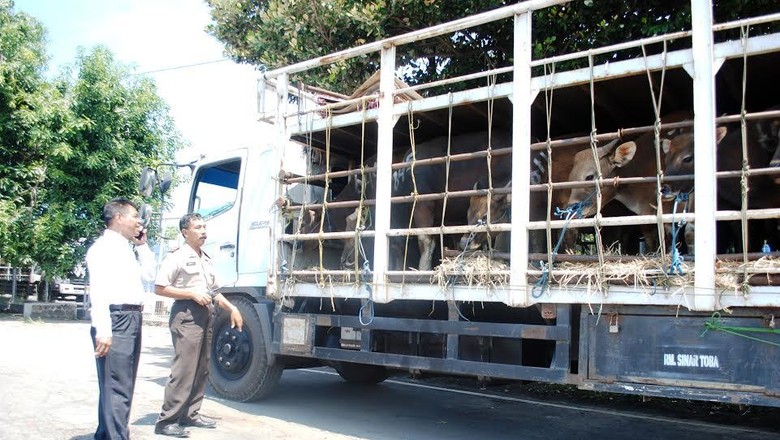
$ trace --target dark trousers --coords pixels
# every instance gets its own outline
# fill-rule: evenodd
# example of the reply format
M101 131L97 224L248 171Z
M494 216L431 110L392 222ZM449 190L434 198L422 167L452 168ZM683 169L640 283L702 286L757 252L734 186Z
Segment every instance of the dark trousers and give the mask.
M156 424L162 426L195 418L200 410L204 395L208 376L208 366L210 355L212 334L211 323L213 306L205 307L190 300L176 300L172 306L169 324L175 355L172 363L170 376L165 386L164 401L161 413L158 418Z
M142 313L137 311L120 311L111 313L112 327L112 340L110 349L107 355L96 359L98 382L99 386L98 425L94 438L98 440L108 439L113 440L125 440L129 438L129 420L141 349L142 323ZM96 344L95 336L96 331L94 327L90 329L94 348Z

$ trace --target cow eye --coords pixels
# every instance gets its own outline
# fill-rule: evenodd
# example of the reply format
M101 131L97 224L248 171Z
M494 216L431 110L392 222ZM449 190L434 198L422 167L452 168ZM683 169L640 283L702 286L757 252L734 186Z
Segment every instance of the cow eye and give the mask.
M590 181L594 180L595 176L592 174L588 174L590 175L587 175L585 179L586 181Z
M687 164L692 163L693 161L693 156L687 156L682 159L682 163Z

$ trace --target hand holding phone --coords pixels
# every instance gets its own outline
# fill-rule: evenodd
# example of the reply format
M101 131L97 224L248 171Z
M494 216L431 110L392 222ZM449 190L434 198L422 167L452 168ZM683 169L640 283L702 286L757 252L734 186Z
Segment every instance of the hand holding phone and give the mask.
M134 244L137 245L141 245L146 243L147 236L146 235L146 230L144 227L137 235L133 237Z

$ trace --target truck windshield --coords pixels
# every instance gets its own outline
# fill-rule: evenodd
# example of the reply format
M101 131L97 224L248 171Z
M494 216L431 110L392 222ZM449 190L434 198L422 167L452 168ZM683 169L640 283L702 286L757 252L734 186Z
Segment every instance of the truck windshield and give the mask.
M200 169L196 177L192 211L199 213L207 219L212 218L230 209L235 203L237 196L241 162L239 158Z

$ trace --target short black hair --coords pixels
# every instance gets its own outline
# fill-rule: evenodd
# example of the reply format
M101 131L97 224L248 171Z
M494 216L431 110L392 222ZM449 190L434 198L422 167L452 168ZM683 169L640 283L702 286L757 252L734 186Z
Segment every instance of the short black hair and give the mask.
M108 226L113 218L118 214L124 214L129 206L139 210L136 204L125 198L117 197L109 201L104 205L102 213L102 218L106 226Z
M202 214L196 213L188 213L181 218L179 222L179 226L180 232L188 228L193 220L203 220Z

